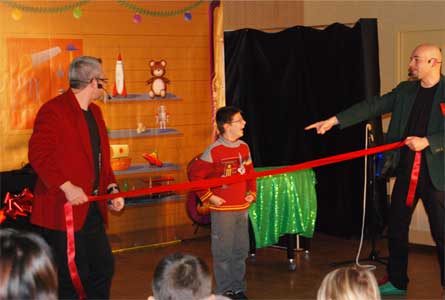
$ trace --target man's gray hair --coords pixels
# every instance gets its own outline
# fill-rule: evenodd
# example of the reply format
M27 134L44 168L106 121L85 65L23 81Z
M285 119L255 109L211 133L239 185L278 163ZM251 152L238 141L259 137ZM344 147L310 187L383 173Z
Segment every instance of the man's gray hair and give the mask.
M95 57L89 56L81 56L74 59L70 65L69 69L69 73L70 87L77 89L82 89L86 87L91 81L94 77L99 76L102 70L101 59Z

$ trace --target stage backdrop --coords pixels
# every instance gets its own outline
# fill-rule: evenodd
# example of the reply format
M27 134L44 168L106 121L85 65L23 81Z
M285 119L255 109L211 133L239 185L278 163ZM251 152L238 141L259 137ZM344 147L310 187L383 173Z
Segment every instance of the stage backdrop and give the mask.
M376 19L362 19L351 28L341 24L334 24L322 30L301 26L293 27L277 33L267 33L257 30L247 29L225 32L226 102L242 108L247 124L244 138L250 146L255 166L260 167L289 165L364 148L365 142L365 123L340 131L336 128L322 136L316 135L315 131L304 131L304 127L316 121L325 119L370 95L379 94L380 89L378 51L377 24ZM350 236L359 234L361 221L364 159L349 161L316 169L317 181L318 211L317 229L337 235ZM379 182L379 195L368 201L368 221L372 223L366 228L372 233L381 231L385 223L385 214L386 199L384 182ZM374 137L381 143L381 120L373 120Z
M96 101L102 108L112 144L123 145L115 147L119 155L130 157L134 172L121 172L117 175L123 189L135 189L152 185L186 181L185 167L191 158L200 153L213 141L213 112L215 108L211 87L211 64L213 8L218 8L219 3L201 0L179 1L129 1L125 0L33 1L10 0L0 2L0 171L8 171L21 168L27 161L28 143L36 113L42 104L68 88L68 67L73 58L84 54L102 58L105 75L109 79L108 92L113 93L116 79L124 75L126 98L123 90L118 90L118 96L108 101ZM128 207L122 215L112 216L109 232L116 233L152 229L164 230L170 226L182 225L193 231L182 200L178 195L162 195L140 206ZM166 97L149 97L152 86L146 82L154 77L149 63L152 60L165 63L164 81L167 87ZM156 155L165 164L161 169L151 165L142 157L144 153ZM180 234L173 232L172 237L181 238ZM162 124L166 125L166 129L159 129ZM162 234L163 238L170 239L166 234Z

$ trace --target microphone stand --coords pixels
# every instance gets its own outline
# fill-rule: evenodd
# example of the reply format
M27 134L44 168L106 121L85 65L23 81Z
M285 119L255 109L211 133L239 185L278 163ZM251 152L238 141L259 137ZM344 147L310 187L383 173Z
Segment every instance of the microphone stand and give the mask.
M376 198L376 182L377 178L376 173L376 166L375 155L365 157L367 160L367 183L366 181L367 187L366 200L369 204L372 201L373 204L375 204ZM378 262L384 265L388 265L387 264L388 257L380 257L379 252L376 248L376 238L377 234L374 229L371 235L371 250L369 254L367 259L363 259L359 261L374 262ZM367 123L366 125L367 135L367 148L371 146L375 146L376 143L371 123ZM347 260L349 261L335 262L330 264L330 266L335 267L352 264L359 262L356 260Z
M369 159L368 164L369 171L368 176L369 176L368 181L369 194L370 196L369 198L375 206L376 200L376 189L377 185L376 166L376 155L373 155L367 159ZM387 264L388 257L380 257L379 252L376 247L377 234L375 228L370 234L371 246L371 250L366 261L371 261L378 262L384 265L388 265Z

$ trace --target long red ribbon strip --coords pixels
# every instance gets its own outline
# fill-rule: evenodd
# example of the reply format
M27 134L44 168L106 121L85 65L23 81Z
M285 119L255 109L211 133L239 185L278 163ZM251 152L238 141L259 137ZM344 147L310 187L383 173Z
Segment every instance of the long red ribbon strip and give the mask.
M113 194L113 198L121 197L125 198L142 196L157 193L176 191L200 190L251 179L285 173L332 164L361 157L365 156L397 149L405 145L406 141L402 141L371 148L347 153L293 165L260 172L254 172L244 175L236 175L227 177L201 180L190 182L160 186ZM74 285L81 299L85 299L85 293L74 261L75 253L73 218L71 205L66 204L65 209L67 236L67 251L70 273ZM407 206L412 206L418 179L421 159L421 152L416 152L409 189L408 196L406 202ZM107 194L106 195L90 196L88 201L93 201L108 200L111 196Z
M420 171L421 159L421 152L417 151L415 154L414 160L412 168L409 187L406 202L407 207L412 207L414 200L415 195Z
M156 193L175 191L201 190L223 185L256 178L261 177L285 173L332 164L364 156L392 150L399 148L405 145L405 141L374 147L364 150L360 150L311 161L293 165L260 172L254 172L243 175L235 175L227 177L201 180L177 184L165 185L131 191L117 193L113 194L113 198L121 197L126 198L136 197ZM97 201L111 199L109 194L94 196L89 196L89 201Z
M64 206L65 217L67 233L67 249L68 265L70 276L76 291L80 299L86 299L86 294L83 287L77 268L75 261L75 245L74 226L73 211L72 206L68 201Z

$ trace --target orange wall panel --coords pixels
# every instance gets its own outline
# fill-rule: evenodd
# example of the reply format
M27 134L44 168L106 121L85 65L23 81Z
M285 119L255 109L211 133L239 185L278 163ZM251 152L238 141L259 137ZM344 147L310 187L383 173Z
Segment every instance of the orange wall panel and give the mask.
M128 138L114 139L109 142L129 144L130 156L134 163L144 163L142 153L158 149L160 159L180 165L180 171L165 173L175 175L176 182L186 180L185 168L189 160L208 146L212 140L212 104L210 98L210 67L208 10L209 2L205 1L190 11L192 18L188 22L182 13L167 17L158 17L143 15L140 23L133 22L134 12L124 7L115 1L92 1L80 7L83 16L74 19L72 10L54 13L42 13L23 11L21 19L17 20L12 19L13 9L4 3L0 3L0 137L0 167L2 171L20 168L27 160L27 148L32 129L16 129L12 127L11 103L16 103L16 94L9 88L16 75L10 73L11 63L8 59L11 53L7 46L7 39L39 39L39 41L68 40L80 40L82 45L81 51L70 53L74 58L81 54L102 57L105 74L109 79L107 90L111 93L114 81L116 60L119 53L122 54L127 93L148 93L150 87L145 83L151 76L148 61L165 59L167 63L165 76L170 80L167 91L177 96L180 100L133 102L97 102L101 107L108 127L113 130L122 129L135 129L138 122L142 122L148 127L158 127L155 118L159 105L165 105L171 116L166 127L172 127L180 131L178 135L149 137L132 139ZM129 208L122 217L111 216L110 229L114 232L119 232L174 225L189 222L181 201L174 203L161 203L148 206L141 210ZM173 12L197 2L195 1L128 1L146 10ZM35 8L60 7L75 1L12 1ZM136 218L143 218L148 214L152 214L150 223ZM57 68L51 59L49 69L52 73ZM53 97L55 92L47 93L41 93L44 98ZM26 55L26 42L23 51ZM43 103L49 100L41 98Z

